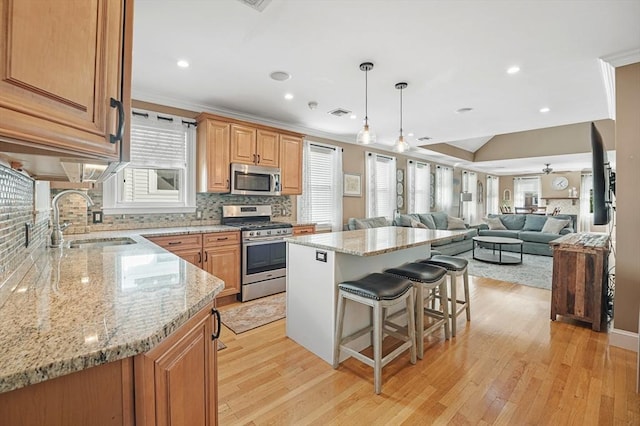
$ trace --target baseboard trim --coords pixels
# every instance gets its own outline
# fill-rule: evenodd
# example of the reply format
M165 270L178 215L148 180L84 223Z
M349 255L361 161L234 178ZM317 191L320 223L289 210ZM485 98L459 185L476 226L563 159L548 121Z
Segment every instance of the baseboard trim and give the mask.
M629 350L634 352L638 352L639 348L639 340L640 338L638 333L635 333L624 330L614 328L609 331L609 345Z

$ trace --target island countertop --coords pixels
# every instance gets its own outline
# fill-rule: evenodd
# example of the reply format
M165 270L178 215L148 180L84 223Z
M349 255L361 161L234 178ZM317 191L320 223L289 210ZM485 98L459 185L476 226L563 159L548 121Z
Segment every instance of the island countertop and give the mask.
M326 233L303 236L284 238L287 242L336 252L359 256L373 256L385 253L428 244L450 238L454 236L466 234L467 230L435 230L419 228L388 226L383 227L337 232Z
M135 240L136 244L115 246L80 248L36 248L0 289L0 393L9 391L81 370L143 353L155 346L213 300L224 287L223 281L148 241L144 236L237 231L237 227L215 226L129 230L65 236L65 240L121 237L125 236Z

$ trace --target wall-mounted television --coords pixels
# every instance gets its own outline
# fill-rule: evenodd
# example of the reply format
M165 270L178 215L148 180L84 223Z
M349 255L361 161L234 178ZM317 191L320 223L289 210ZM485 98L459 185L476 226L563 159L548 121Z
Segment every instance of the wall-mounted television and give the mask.
M593 186L592 201L593 221L594 225L607 225L611 219L611 207L615 193L615 175L607 158L607 153L600 134L594 123L592 121L591 127L592 166L593 176Z

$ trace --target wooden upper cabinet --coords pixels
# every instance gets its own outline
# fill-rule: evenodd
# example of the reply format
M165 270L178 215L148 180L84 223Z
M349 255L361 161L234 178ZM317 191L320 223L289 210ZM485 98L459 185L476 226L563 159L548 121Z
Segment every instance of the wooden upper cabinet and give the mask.
M280 139L280 163L282 187L281 195L302 195L302 164L303 142L303 137L281 134Z
M231 125L227 122L210 119L198 120L197 135L197 192L217 192L222 193L229 192L230 188L230 129Z
M231 158L231 163L252 164L256 164L257 155L256 150L256 128L238 124L231 124L231 140L230 144Z
M130 90L133 0L68 0L55 2L35 0L0 0L0 110L0 141L8 142L2 149L30 150L34 152L48 151L109 160L119 160L120 142L112 143L110 135L125 135L130 113Z
M261 166L266 166L279 167L279 156L280 134L274 131L270 131L261 129L258 129L257 134L256 146L257 164Z

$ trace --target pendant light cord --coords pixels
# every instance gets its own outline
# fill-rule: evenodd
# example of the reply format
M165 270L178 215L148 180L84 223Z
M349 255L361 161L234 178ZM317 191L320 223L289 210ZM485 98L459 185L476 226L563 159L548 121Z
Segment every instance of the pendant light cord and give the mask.
M402 124L403 112L403 97L402 99L403 93L403 88L401 88L400 91L400 135L402 138L403 134Z
M365 70L365 125L369 124L368 123L368 70Z

